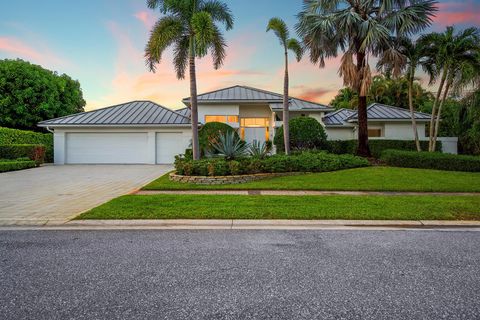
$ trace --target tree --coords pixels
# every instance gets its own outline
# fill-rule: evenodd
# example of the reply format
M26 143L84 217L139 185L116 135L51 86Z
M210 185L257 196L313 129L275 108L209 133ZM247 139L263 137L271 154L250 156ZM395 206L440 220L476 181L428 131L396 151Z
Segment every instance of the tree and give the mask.
M340 89L337 94L332 100L330 103L331 106L338 110L343 108L346 109L354 109L358 104L358 94L353 90L349 87L345 87L345 88Z
M59 75L55 72L45 69L40 66L19 59L15 60L0 60L0 126L12 128L40 131L41 129L37 127L37 123L41 121L84 111L85 101L83 97L79 82L72 79L66 74Z
M443 34L435 32L422 37L428 52L429 58L426 68L430 75L430 82L433 83L440 77L440 83L437 92L432 110L429 132L429 151L434 152L438 135L442 109L446 101L451 90L458 92L470 84L474 84L479 82L480 78L479 74L480 70L480 37L478 28L468 28L456 34L453 26L448 26Z
M227 5L218 0L147 0L148 7L152 9L158 9L165 15L157 21L152 30L145 51L146 62L150 71L155 72L156 67L161 61L162 55L168 47L173 46L174 50L174 66L178 79L184 79L187 67L189 68L190 86L190 100L192 131L192 140L193 158L196 160L200 158L198 135L198 119L197 96L196 69L195 59L204 57L211 51L214 68L218 70L222 65L226 55L225 49L227 45L221 32L215 22L223 23L227 31L233 28L233 17Z
M315 64L324 67L326 58L336 57L339 50L343 52L339 73L343 78L344 84L355 90L359 94L358 111L359 126L357 155L370 156L368 141L367 106L367 94L372 80L369 62L370 57L378 57L387 48L392 38L412 35L428 27L436 10L436 1L430 0L334 0L330 1L320 0L305 0L304 10L298 14L299 21L296 27L299 34L310 52L310 59Z
M466 95L466 97L461 100L458 114L459 138L459 152L467 154L480 155L480 88L477 89Z
M288 61L288 49L294 52L298 63L303 55L303 49L299 42L295 39L289 37L289 32L288 28L283 20L279 18L272 18L269 22L267 27L267 31L273 31L280 41L284 51L285 70L284 77L283 104L283 118L285 154L290 155L289 128L289 84Z

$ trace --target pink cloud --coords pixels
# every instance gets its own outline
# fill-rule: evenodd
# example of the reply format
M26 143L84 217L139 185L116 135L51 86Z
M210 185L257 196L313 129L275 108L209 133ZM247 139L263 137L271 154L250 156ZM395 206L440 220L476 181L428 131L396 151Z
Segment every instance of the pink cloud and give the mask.
M476 5L471 1L466 2L448 2L436 4L439 10L436 15L434 21L437 25L444 26L452 25L457 24L472 24L479 25L480 23L479 16L480 18L480 7Z
M135 17L142 22L146 29L151 30L151 29L155 23L156 19L156 18L151 12L147 11L141 11L134 14Z

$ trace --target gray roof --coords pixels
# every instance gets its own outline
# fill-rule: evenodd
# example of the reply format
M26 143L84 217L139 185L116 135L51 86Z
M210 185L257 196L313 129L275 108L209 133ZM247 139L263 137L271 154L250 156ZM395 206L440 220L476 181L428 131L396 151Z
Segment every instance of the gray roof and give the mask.
M208 102L212 103L227 102L244 102L259 103L257 102L269 103L272 109L282 109L283 107L282 103L283 95L261 89L245 86L236 85L236 86L226 88L213 91L198 95L197 98L199 102ZM292 97L290 97L290 105L292 111L299 110L323 110L327 111L333 109L325 105L304 100ZM191 102L189 97L182 100L187 105Z
M95 110L71 115L40 122L38 125L42 127L51 126L108 126L141 125L189 125L190 121L188 117L155 103L150 101L134 101L125 103Z
M189 107L186 107L181 109L175 110L174 111L188 118L190 118L191 114L191 111Z
M409 121L411 118L409 110L377 103L374 103L367 107L367 116L369 121L404 121L402 120ZM346 109L340 109L334 112L326 114L323 118L323 120L326 126L337 126L348 125L349 122L356 122L358 119L356 110ZM416 121L430 121L430 114L419 112L415 112Z

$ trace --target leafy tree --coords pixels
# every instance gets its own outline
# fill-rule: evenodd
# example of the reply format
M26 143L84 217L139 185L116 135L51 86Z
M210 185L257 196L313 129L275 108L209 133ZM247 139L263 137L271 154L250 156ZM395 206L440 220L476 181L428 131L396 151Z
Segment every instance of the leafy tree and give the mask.
M458 114L459 140L460 152L468 154L480 155L480 87L468 94L465 98L461 100Z
M288 61L288 50L294 51L297 61L300 61L303 55L303 49L299 42L295 39L289 37L289 32L288 28L283 20L279 18L272 18L269 22L267 27L267 31L273 31L280 41L284 51L285 71L284 75L283 114L284 140L285 152L288 156L290 153L289 130L289 84Z
M41 67L19 59L15 60L0 60L0 126L21 129L40 131L41 129L37 127L37 123L44 120L67 115L74 113L83 112L85 104L79 82L72 79L67 75L63 74L61 75Z
M358 105L358 95L354 90L349 87L345 87L345 88L340 89L337 94L332 100L330 103L331 106L338 110L343 108L346 109L355 109Z
M174 50L174 66L178 79L184 79L187 68L189 68L190 84L190 103L191 113L193 158L196 160L200 158L198 135L197 86L196 79L196 68L195 59L205 57L210 50L212 55L215 70L220 68L224 61L226 54L225 49L227 45L221 32L215 22L223 23L228 31L233 28L233 17L227 5L219 0L147 0L148 7L152 9L159 9L164 15L155 25L151 31L150 38L145 49L146 62L150 70L154 72L157 64L161 62L162 55L168 47L173 46Z
M202 127L199 131L199 143L201 154L203 155L211 153L215 153L215 148L214 150L213 145L219 141L219 137L228 133L231 132L236 136L236 138L240 139L237 132L232 127L227 124L219 122L209 122L202 126Z
M436 10L436 1L428 0L335 0L331 1L319 0L305 0L304 10L298 15L297 31L310 51L310 58L312 62L324 67L326 58L336 57L339 50L343 52L339 71L345 85L350 87L359 94L358 105L358 114L359 126L357 155L371 156L368 144L367 103L367 94L372 80L369 62L370 57L377 57L388 48L392 38L412 35L428 27Z
M297 117L290 120L290 134L289 138L290 144L290 148L297 151L301 150L320 149L326 146L327 136L323 127L317 120L311 117ZM283 125L277 129L274 141L278 151L282 151L285 150L284 140L281 138L283 134Z

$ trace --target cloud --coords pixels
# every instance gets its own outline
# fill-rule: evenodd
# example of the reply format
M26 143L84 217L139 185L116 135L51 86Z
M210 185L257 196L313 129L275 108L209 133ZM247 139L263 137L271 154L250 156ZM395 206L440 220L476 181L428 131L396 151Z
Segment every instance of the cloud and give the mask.
M326 95L330 93L331 90L323 88L314 88L308 87L304 85L302 85L298 86L292 87L292 92L297 92L295 97L302 99L310 101L318 101Z
M142 22L145 27L147 30L151 30L154 24L155 24L156 18L150 11L140 11L136 13L135 12L134 17L135 17Z
M450 25L461 24L469 24L480 25L480 7L476 5L471 1L467 1L465 2L445 2L437 4L439 10L436 15L434 19L435 24L442 27Z

